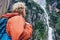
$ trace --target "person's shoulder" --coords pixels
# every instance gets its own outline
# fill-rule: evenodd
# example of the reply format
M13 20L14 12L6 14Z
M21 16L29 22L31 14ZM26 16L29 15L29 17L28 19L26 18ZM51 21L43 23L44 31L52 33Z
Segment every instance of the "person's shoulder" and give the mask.
M9 22L16 21L25 21L25 19L23 17L19 16L13 16L15 17L10 17L12 18L8 19Z

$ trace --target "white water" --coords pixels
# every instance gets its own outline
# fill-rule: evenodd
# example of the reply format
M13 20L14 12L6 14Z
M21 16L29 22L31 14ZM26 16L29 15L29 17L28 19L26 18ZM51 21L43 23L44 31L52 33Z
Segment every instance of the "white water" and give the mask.
M45 8L46 8L46 1L44 0L33 0L38 3L44 11L45 12L44 15L47 26L45 27L49 30L47 30L48 32L48 36L47 40L53 40L53 30L49 25L49 19L50 19L47 12Z
M49 19L50 19L46 10L44 7L42 7L45 13L44 16L45 17L47 26L46 26L48 29L48 39L46 40L53 40L53 30L49 25Z

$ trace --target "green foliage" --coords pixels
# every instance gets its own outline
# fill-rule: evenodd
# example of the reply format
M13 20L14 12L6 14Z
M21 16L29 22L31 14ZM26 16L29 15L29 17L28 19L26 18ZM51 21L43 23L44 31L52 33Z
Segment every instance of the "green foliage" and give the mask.
M32 40L42 40L40 39L45 40L46 38L46 31L44 23L43 19L44 20L43 18L41 21L41 17L43 16L41 16L44 12L40 6L38 4L31 0L31 1L28 0L27 4L26 2L27 10L26 8L27 13L26 16L26 20L33 25L33 33ZM30 20L30 21L29 22L29 20Z
M46 36L46 31L45 24L44 26L42 19L41 21L37 21L35 27L36 25L35 31L35 33L36 31L35 36L37 40L41 40L42 37L42 40L45 40Z
M56 25L56 31L59 36L60 36L60 18L59 16L58 23Z

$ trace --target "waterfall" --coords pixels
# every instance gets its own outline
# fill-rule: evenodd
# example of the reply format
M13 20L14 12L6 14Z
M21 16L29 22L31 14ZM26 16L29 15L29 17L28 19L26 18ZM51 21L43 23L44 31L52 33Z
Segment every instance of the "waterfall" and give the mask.
M46 26L48 30L47 29L48 33L48 39L46 40L53 40L53 30L49 25L49 19L50 19L47 12L45 8L42 7L45 13L44 16L45 17L47 26Z
M40 6L44 11L44 17L45 19L44 20L47 25L46 27L47 31L48 36L47 34L47 40L53 40L53 31L52 27L49 26L49 19L50 19L47 12L45 8L46 8L46 0L33 0L40 5Z

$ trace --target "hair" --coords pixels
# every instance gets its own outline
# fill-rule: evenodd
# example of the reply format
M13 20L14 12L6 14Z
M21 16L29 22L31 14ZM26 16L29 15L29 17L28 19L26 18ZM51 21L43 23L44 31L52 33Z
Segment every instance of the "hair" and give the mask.
M22 5L25 9L26 7L24 2L18 2L12 5L12 11L14 11Z
M12 12L17 12L15 11L19 12L18 8L20 8L21 4L23 8L24 6L24 10L26 7L24 2L18 2L12 5ZM24 11L23 15L25 16L25 10Z

